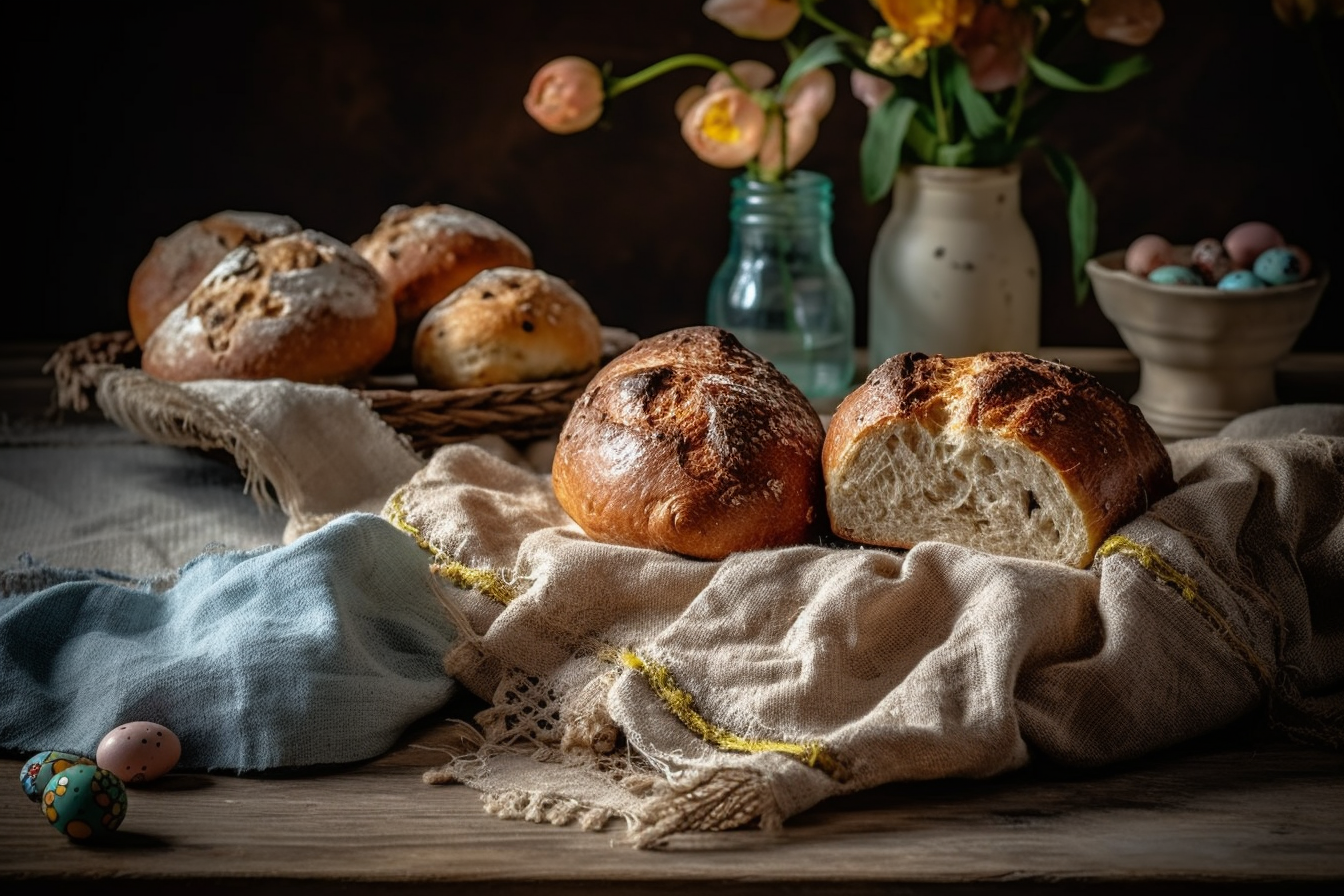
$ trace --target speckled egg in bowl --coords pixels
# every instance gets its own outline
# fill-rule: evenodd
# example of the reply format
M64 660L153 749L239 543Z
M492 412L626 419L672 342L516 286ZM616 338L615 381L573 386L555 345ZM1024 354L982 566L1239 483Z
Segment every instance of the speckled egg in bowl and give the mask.
M1131 402L1138 406L1159 436L1169 439L1214 435L1235 416L1277 403L1274 374L1277 362L1286 356L1311 317L1330 279L1323 267L1312 270L1308 279L1286 285L1244 289L1153 282L1126 270L1123 248L1088 260L1086 267L1101 311L1115 325L1125 344L1140 362L1140 385ZM1188 257L1191 247L1177 247L1176 254Z

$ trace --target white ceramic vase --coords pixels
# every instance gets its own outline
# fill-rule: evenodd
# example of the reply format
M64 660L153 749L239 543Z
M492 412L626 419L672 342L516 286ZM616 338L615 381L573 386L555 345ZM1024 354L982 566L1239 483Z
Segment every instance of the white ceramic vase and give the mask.
M1036 242L1020 210L1020 167L1013 165L993 168L905 166L897 174L891 211L879 231L870 263L868 350L872 367L893 355L907 350L956 357L992 350L1039 351L1040 293L1039 257Z

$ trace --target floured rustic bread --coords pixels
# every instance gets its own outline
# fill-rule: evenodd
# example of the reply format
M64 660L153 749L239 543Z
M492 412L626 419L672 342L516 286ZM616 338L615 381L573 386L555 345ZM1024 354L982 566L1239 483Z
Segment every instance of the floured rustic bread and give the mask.
M839 405L831 420L823 454L828 510L834 534L861 543L906 548L922 541L950 542L993 553L1086 566L1107 534L1174 489L1170 458L1139 411L1084 371L1019 353L1003 352L954 359L908 352L888 359Z
M388 284L400 324L413 330L427 311L482 270L503 266L533 268L532 252L516 235L483 215L447 204L430 204L413 207L398 205L388 208L373 231L355 241L354 248L370 262Z
M240 246L228 254L152 334L143 349L142 368L156 378L178 381L216 378L261 379L275 377L310 383L342 383L365 374L390 351L397 323L386 286L372 266L345 244L317 231L307 230L250 246Z
M482 271L429 311L419 325L412 350L412 366L419 384L444 390L537 381L574 375L596 367L602 355L601 325L584 298L562 280L541 270L513 267L499 267Z
M189 222L167 236L156 239L150 251L134 272L129 289L128 310L132 330L138 344L143 347L153 331L172 310L183 302L191 292L226 254L241 245L251 245L301 230L298 222L286 216L267 213L225 210L198 221Z
M825 530L820 454L824 434L818 415L799 390L770 364L741 345L730 333L713 327L690 327L643 340L602 368L576 403L560 435L552 466L553 488L561 506L596 541L664 550L703 559L720 559L734 552L805 543Z

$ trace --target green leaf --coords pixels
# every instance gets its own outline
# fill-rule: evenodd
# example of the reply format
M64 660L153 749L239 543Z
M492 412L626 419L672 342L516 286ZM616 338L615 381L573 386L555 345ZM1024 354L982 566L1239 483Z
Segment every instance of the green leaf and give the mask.
M927 122L921 121L921 115L928 110L920 109L910 122L907 130L906 143L921 162L927 164L935 164L939 143L933 129Z
M972 84L968 68L964 61L958 58L951 67L948 77L949 85L961 108L970 132L975 138L984 138L1004 127L1004 120L995 110L985 95L976 90Z
M780 81L780 95L786 93L796 80L811 71L824 66L843 62L845 58L838 44L838 35L826 35L810 43L789 65Z
M975 160L975 145L969 138L964 138L956 143L942 145L937 148L936 157L936 164L949 167L966 166L974 164Z
M1028 64L1033 74L1044 83L1058 89L1076 92L1102 92L1112 90L1145 73L1150 69L1148 61L1140 54L1118 62L1101 66L1094 75L1087 80L1083 80L1045 62L1033 55L1028 57Z
M893 95L870 112L867 126L860 147L861 178L864 198L869 203L877 202L889 193L900 159L901 147L905 140L911 118L917 106L915 101L907 97Z
M1051 172L1064 187L1067 195L1067 213L1072 254L1072 273L1074 282L1076 303L1080 305L1086 300L1090 285L1085 268L1086 261L1094 254L1097 234L1097 204L1080 171L1070 156L1052 147L1043 145L1042 149Z

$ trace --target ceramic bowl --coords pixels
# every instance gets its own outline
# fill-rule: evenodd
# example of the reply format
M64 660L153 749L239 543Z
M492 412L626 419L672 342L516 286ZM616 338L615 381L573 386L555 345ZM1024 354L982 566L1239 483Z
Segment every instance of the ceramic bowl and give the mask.
M1159 436L1169 439L1214 435L1234 416L1276 404L1275 373L1276 363L1287 355L1314 312L1330 278L1326 270L1313 271L1313 277L1300 283L1253 290L1220 290L1214 287L1155 284L1123 270L1124 250L1115 250L1087 261L1086 268L1103 314L1116 326L1124 343L1140 362L1140 387L1130 401L1138 406Z

